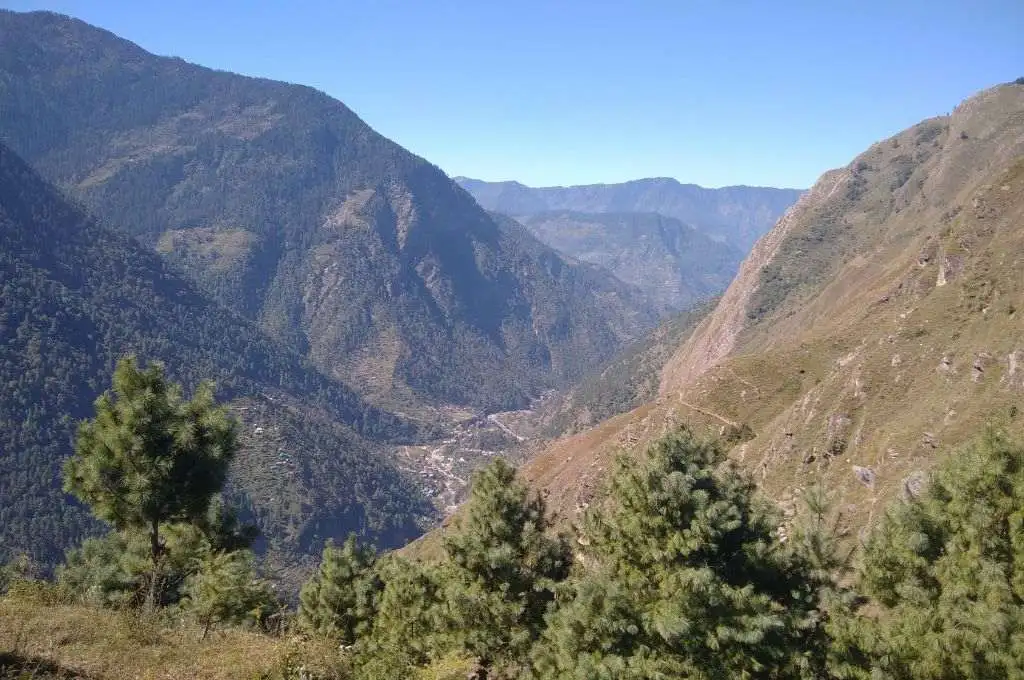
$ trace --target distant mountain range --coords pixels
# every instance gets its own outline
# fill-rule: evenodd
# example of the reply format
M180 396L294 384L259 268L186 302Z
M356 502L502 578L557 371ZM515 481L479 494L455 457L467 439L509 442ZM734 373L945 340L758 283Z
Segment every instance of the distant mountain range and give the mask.
M456 181L486 209L518 217L524 217L551 211L570 211L584 213L655 213L674 218L717 240L727 242L745 254L753 245L801 195L802 190L739 186L710 189L691 184L682 184L672 178L650 178L615 184L601 184L561 187L529 187L514 181L490 182L458 176Z
M728 244L715 241L703 233L673 218L653 213L582 213L567 211L539 212L519 219L538 239L565 254L603 267L625 282L638 287L652 300L666 310L680 311L720 293L731 281L743 257L743 252Z

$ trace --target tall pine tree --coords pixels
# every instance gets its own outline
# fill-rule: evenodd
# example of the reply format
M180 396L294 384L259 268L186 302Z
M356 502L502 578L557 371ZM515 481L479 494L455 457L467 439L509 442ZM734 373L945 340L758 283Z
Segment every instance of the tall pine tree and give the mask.
M553 601L556 585L568 576L573 558L565 537L549 535L550 526L543 500L516 478L515 468L499 458L477 473L474 478L470 497L454 531L443 542L451 565L447 602L451 618L450 624L463 649L478 658L483 668L524 658L545 626L545 615Z
M95 401L96 417L79 425L75 455L66 462L64 472L65 490L87 503L98 517L111 523L118 531L147 533L153 570L150 597L155 602L160 559L164 551L160 526L175 523L200 523L204 520L212 498L224 487L229 464L238 448L235 422L215 403L212 383L202 383L191 400L184 400L180 387L167 381L162 365L155 363L142 371L131 356L119 361L113 377L113 388Z

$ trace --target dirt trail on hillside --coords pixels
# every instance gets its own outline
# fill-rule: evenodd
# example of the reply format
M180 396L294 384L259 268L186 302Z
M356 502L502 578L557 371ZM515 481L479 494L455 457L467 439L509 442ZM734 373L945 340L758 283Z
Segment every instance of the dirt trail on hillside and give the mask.
M677 403L692 410L717 420L728 426L739 427L739 423L731 420L719 414L696 405L685 401L679 401Z

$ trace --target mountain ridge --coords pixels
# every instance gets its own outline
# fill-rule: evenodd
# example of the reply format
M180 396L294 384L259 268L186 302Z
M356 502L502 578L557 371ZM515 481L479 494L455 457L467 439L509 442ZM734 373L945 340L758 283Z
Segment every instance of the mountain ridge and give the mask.
M681 311L724 290L731 280L742 258L742 253L728 244L717 242L691 226L657 213L586 213L556 209L518 218L538 239L562 253L601 266L626 283L637 287L660 306L671 311Z
M677 219L720 241L725 241L744 252L748 251L756 239L768 230L785 209L797 199L802 190L754 187L740 185L711 189L692 184L683 184L672 178L646 178L620 183L546 187L530 187L514 181L492 183L459 176L456 181L487 209L519 217L552 210L568 210L591 213L622 212L653 212Z
M790 187L779 187L766 185L748 184L730 184L718 186L707 186L692 182L683 182L674 177L666 176L654 176L625 180L617 182L598 182L575 184L538 185L526 184L517 180L487 180L461 175L455 175L451 179L459 184L468 183L480 183L486 185L508 185L526 189L578 189L594 187L604 188L625 185L648 183L659 183L672 184L687 188L694 188L709 191L718 191L732 189L764 189L782 191L803 192L807 190Z
M157 57L110 33L53 13L0 13L0 81L6 105L0 111L0 136L50 180L105 222L127 231L158 251L208 296L256 321L267 333L310 358L326 375L345 379L379 403L450 402L492 410L522 406L544 390L566 384L656 322L656 313L635 289L570 263L554 264L559 256L513 225L495 221L437 168L375 132L345 105L312 88L211 70L169 57Z

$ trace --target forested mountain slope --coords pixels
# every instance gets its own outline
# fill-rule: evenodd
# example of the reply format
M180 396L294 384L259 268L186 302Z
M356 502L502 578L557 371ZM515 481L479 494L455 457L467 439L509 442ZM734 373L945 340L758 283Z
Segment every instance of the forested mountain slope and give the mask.
M727 242L745 253L801 195L801 190L763 187L734 186L710 189L691 184L682 184L672 178L647 178L616 184L600 184L563 187L528 187L517 182L488 182L459 176L457 180L484 208L519 217L552 211L570 211L588 213L656 213L679 220L718 240Z
M723 291L735 274L744 253L738 249L716 241L698 230L675 219L654 213L583 213L568 211L554 211L534 214L519 219L538 239L565 254L603 267L625 282L639 287L654 301L665 308L680 311Z
M756 246L715 309L665 364L658 399L582 434L557 443L527 466L536 484L548 488L560 511L569 516L589 502L599 485L609 457L621 446L635 447L675 422L684 421L716 434L729 431L740 434L733 453L780 504L791 508L803 489L822 480L854 531L871 521L882 502L920 486L923 475L945 453L991 423L1021 431L1024 278L1024 85L1007 84L982 92L959 105L951 115L930 119L873 146L846 167L826 173Z
M259 522L271 551L286 561L304 552L318 550L325 537L342 538L350 531L362 532L384 545L396 545L416 535L432 509L415 484L400 473L385 451L396 444L429 436L430 431L366 404L348 388L321 375L300 358L266 337L254 324L203 297L194 287L174 274L159 257L124 234L98 225L47 184L10 149L0 145L0 458L0 559L23 551L47 564L97 526L92 519L60 491L60 464L70 452L77 421L92 414L92 401L108 386L115 361L129 352L143 360L163 360L173 378L192 388L202 379L216 380L219 399L229 400L242 422L243 448L232 474L234 501Z
M491 410L521 406L543 389L566 384L655 322L655 313L638 292L601 273L566 262L517 225L494 220L439 169L376 133L340 102L310 88L216 71L152 54L105 31L57 14L0 12L0 137L42 174L108 224L127 231L160 252L205 293L256 322L271 335L312 359L326 374L349 381L362 393L385 400L452 402Z

